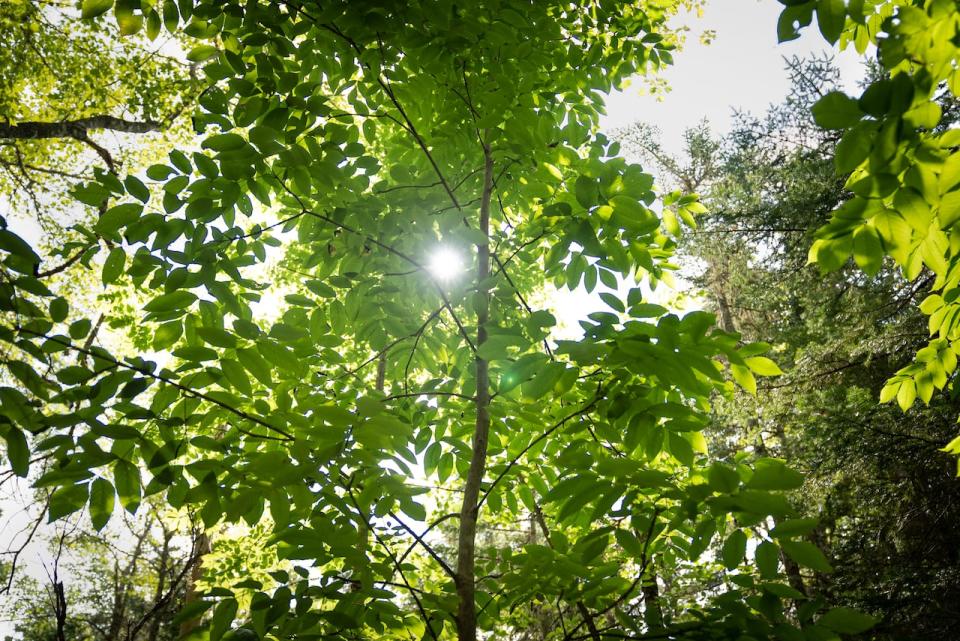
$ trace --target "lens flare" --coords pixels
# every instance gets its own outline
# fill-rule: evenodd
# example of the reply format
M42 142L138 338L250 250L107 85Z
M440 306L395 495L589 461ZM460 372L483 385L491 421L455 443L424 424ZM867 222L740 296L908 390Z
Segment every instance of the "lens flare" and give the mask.
M427 268L431 275L436 279L440 281L450 281L456 278L464 272L464 263L460 254L450 248L444 247L439 247L431 256Z

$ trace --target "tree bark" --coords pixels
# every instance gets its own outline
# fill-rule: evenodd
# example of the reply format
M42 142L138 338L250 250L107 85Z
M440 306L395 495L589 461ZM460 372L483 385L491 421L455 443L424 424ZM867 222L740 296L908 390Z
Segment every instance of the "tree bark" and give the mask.
M87 130L96 129L106 129L126 133L146 133L160 130L160 123L152 121L130 121L107 115L100 115L70 121L52 122L41 122L31 121L14 124L0 123L0 139L38 139L61 138L85 138Z
M194 553L192 556L196 559L188 579L184 601L184 607L188 606L200 598L200 592L196 589L196 584L202 576L202 561L204 556L211 551L211 546L209 538L202 529L195 538L194 545ZM179 637L185 637L191 632L199 626L200 621L199 616L185 620L180 626L179 633Z
M725 332L732 333L736 332L736 329L730 307L724 290L722 285L717 294L717 301L720 313L721 327Z
M642 581L641 590L643 595L644 609L644 620L649 630L659 629L663 627L663 614L660 599L659 587L656 574L651 572L648 578Z
M477 618L475 598L475 547L480 489L485 471L490 423L489 410L490 396L488 362L478 355L475 359L476 381L476 417L471 459L464 488L464 494L460 514L456 584L458 599L457 628L459 641L477 641ZM489 245L486 240L477 245L478 262L476 275L477 287L477 348L487 341L487 323L489 319L489 290L486 282L489 275L490 259ZM480 230L485 238L489 238L489 214L493 185L493 161L489 145L484 142L484 175L480 211Z
M147 641L156 641L158 637L161 620L161 615L164 610L164 593L170 555L170 544L173 532L168 530L161 522L164 535L162 548L158 566L158 571L157 586L155 591L153 611L155 612L148 629ZM171 590L175 587L171 585Z

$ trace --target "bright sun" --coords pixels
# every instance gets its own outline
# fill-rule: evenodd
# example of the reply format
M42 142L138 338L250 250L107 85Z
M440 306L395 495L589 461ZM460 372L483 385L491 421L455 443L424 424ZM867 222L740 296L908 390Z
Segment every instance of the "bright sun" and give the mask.
M431 275L438 280L443 281L450 281L457 277L464 272L464 263L460 254L450 248L444 247L439 247L433 253L430 258L427 268Z

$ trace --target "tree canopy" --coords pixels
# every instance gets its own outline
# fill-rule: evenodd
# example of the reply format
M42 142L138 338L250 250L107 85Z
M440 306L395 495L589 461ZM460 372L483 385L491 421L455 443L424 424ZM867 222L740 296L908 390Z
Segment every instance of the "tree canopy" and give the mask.
M817 521L789 500L805 479L772 450L708 447L718 411L783 371L771 358L769 337L703 311L675 314L653 299L682 239L706 210L689 188L658 192L653 177L597 129L605 92L670 63L680 37L668 22L685 4L677 0L563 2L389 3L208 0L83 0L78 15L25 1L3 10L17 48L37 52L34 65L5 73L3 140L12 194L39 172L72 179L71 197L86 208L65 232L70 244L60 268L12 222L0 228L0 338L3 342L0 428L13 474L31 479L52 522L85 510L94 529L154 501L192 515L211 534L225 527L262 529L268 570L239 572L228 562L186 586L180 632L202 639L424 639L535 638L831 639L868 630L876 619L803 582L833 569L816 540ZM949 199L918 167L953 150L934 93L955 53L926 27L956 32L956 12L949 3L856 3L788 2L779 30L783 40L815 15L829 41L878 42L887 71L858 102L831 91L811 108L817 126L850 130L836 146L836 162L855 198L837 204L838 182L822 206L839 208L810 251L823 266L838 268L850 254L873 276L888 252L914 280L927 264L948 307L949 223L941 216L914 234L893 193ZM173 127L183 113L193 132L141 164L121 162L89 133L107 130L133 135ZM553 288L600 292L604 307L585 315L578 340L557 340L555 315L536 302ZM906 398L906 377L926 402L957 364L948 334L917 355L927 374L904 370L891 384ZM102 165L90 175L67 175L50 155L59 145L88 147ZM113 64L72 51L93 41L109 42ZM116 93L90 90L89 80L115 77ZM98 305L83 297L91 282L104 290ZM35 100L49 86L65 98ZM666 608L660 589L679 585ZM193 541L195 553L209 544L203 532ZM165 32L170 43L149 48Z

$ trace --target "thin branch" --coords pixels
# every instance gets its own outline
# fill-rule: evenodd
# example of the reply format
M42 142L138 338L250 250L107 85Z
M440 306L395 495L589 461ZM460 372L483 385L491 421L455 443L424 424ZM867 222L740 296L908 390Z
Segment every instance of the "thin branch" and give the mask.
M460 204L453 190L446 179L429 149L410 118L397 98L389 83L382 75L378 74L376 80L399 113L406 124L406 128L426 157L452 202L458 210L462 209ZM351 38L334 25L321 23L317 25L333 33L347 42L357 53L358 59L362 59L363 49ZM366 69L370 69L370 64L362 63Z
M422 535L419 535L403 521L390 511L389 516L392 518L423 547L426 552L432 557L451 578L455 578L456 576L454 571L438 553L428 544L423 540Z
M432 321L435 318L443 311L444 307L443 307L431 313L417 331L413 333L396 339L357 366L334 379L339 380L346 377L355 375L362 369L374 362L391 349L398 344L411 338L418 337Z
M7 570L7 578L6 585L0 588L0 594L4 594L10 591L14 578L19 557L30 543L47 513L49 505L49 496L48 496L30 531L22 545L13 552L12 559Z
M439 641L436 633L433 628L429 618L415 589L411 586L405 574L399 561L391 549L380 536L360 507L353 493L352 487L347 486L347 491L351 501L359 516L363 521L378 543L382 547L393 563L394 567L399 574L404 585L409 592L415 603L422 617L424 624L434 641Z
M475 397L455 392L441 391L424 390L412 392L392 394L382 399L386 401L403 398L414 398L422 396L440 396L455 397L470 401L474 401Z
M173 580L168 590L163 596L154 603L153 607L144 614L137 623L128 630L127 637L128 641L132 641L141 628L148 622L150 618L158 614L170 601L178 589L180 584L195 564L199 562L203 555L202 551L197 550L186 562L181 570Z
M46 278L62 272L66 270L82 258L91 247L84 247L76 252L76 253L59 265L56 266L44 271L37 273L36 278Z
M160 123L153 121L131 121L107 115L99 115L70 121L50 122L27 121L14 124L0 123L0 139L38 139L86 137L86 131L92 129L99 130L104 129L127 133L134 133L141 134L160 130Z
M14 329L20 333L24 333L45 339L91 358L103 360L115 366L130 370L172 386L184 393L216 405L239 417L257 424L281 435L286 438L280 439L266 435L255 435L259 438L291 441L296 439L293 435L281 428L272 425L261 418L231 406L204 393L186 386L166 376L154 373L144 368L120 361L104 352L97 353L90 349L77 346L56 336L51 336L19 326Z
M420 536L423 537L436 527L447 520L459 517L459 513L451 512L440 517L429 525ZM414 541L398 559L401 563L406 559L418 543Z
M589 412L599 402L601 389L599 387L597 393L589 403L572 413L566 416L542 433L525 447L514 457L509 462L488 487L479 501L478 508L482 505L493 490L497 485L518 462L523 457L536 445L572 419Z
M78 174L36 166L26 163L12 163L4 160L0 160L0 165L7 167L12 167L16 166L22 170L26 170L68 178L82 180L86 178L85 176Z

